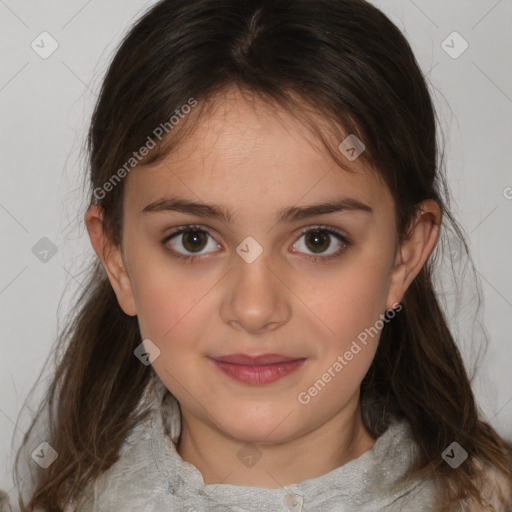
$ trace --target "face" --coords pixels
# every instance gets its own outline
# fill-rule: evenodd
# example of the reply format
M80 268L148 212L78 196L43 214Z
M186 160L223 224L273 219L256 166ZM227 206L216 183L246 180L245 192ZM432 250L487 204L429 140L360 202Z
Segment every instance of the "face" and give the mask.
M381 181L358 160L346 163L355 171L351 174L334 163L328 153L296 119L261 102L250 103L235 91L224 97L213 114L201 121L193 135L155 167L136 167L127 178L124 202L122 257L129 281L129 291L117 294L126 313L137 314L143 339L150 339L161 351L153 363L156 373L180 402L182 413L243 442L275 443L293 439L310 432L358 401L360 384L374 357L379 335L368 335L369 328L382 326L382 314L401 298L391 280L395 259L395 227L393 198ZM218 362L222 357L235 354L254 356L277 354L276 364L240 365ZM311 206L345 201L345 207L336 211L303 210ZM205 208L206 204L217 209L217 215ZM186 201L202 205L184 207Z

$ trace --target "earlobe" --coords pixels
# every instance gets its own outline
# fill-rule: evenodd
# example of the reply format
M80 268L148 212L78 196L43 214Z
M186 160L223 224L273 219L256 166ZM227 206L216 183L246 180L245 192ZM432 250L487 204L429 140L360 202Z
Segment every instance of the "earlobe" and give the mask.
M442 214L439 205L433 200L426 200L418 205L416 217L409 231L409 235L397 249L388 295L387 305L389 309L401 301L408 288L426 262L437 242L442 218Z
M126 270L122 256L121 247L113 244L104 230L103 211L98 205L91 205L88 209L85 216L85 221L90 240L94 250L101 262L118 300L120 306L127 315L136 316L136 307L130 278Z

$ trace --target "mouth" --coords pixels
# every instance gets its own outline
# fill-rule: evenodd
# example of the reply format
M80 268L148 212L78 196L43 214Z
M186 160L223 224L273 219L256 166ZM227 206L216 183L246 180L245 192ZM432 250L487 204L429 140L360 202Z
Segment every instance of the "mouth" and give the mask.
M229 355L209 358L222 372L236 381L251 385L260 385L269 384L281 379L300 368L306 359L275 354L266 354L258 356L251 356L243 354L233 354Z

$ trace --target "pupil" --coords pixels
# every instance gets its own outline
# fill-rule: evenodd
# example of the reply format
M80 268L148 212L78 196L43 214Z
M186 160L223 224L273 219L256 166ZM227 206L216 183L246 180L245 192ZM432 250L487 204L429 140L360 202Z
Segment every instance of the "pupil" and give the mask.
M307 234L306 241L309 249L315 252L322 252L328 249L330 245L330 240L328 234L324 232L318 231L314 231L316 232L311 232ZM307 242L312 241L312 246Z
M186 249L191 252L198 251L202 250L204 245L206 241L206 233L201 231L195 230L197 231L189 231L183 234L183 244Z

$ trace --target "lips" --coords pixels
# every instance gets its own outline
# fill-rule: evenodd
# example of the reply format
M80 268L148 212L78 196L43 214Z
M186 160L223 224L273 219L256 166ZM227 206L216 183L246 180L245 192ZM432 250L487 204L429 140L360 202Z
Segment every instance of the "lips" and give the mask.
M242 383L252 385L260 385L269 384L285 377L300 368L306 359L304 358L291 357L278 354L266 354L258 356L251 356L243 354L234 354L210 358L218 369L231 378Z
M283 356L285 355L273 354L266 354L258 356L253 356L242 354L234 354L212 358L222 362L243 365L265 365L291 361L297 360L302 358Z

